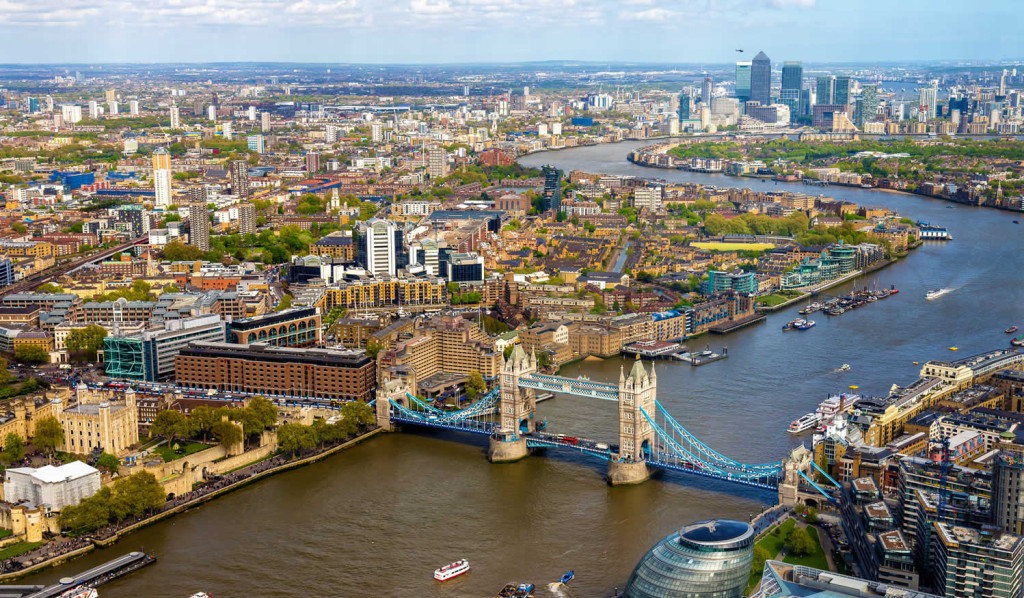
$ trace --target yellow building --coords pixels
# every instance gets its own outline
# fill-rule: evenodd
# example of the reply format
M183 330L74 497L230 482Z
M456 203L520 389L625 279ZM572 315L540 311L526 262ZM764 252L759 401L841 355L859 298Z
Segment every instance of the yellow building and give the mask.
M98 448L106 452L119 456L126 454L131 446L138 443L138 418L134 391L126 391L121 399L115 401L116 397L111 391L93 391L86 389L80 389L77 394L77 405L65 407L60 399L54 399L57 416L64 430L65 441L60 450L74 454L87 454Z

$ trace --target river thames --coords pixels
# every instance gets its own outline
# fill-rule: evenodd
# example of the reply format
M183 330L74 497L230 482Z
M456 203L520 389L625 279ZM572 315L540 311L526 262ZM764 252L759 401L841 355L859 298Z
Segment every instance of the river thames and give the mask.
M683 524L711 516L747 519L775 499L771 494L677 474L663 475L637 487L610 488L603 483L604 462L552 452L509 465L489 465L481 441L443 432L384 435L317 464L265 480L127 537L115 546L17 583L46 583L131 550L144 549L160 557L155 565L101 588L102 598L187 597L200 589L220 598L307 596L387 596L492 597L506 581L531 581L539 586L538 596L557 595L545 587L569 568L577 573L568 595L587 597L612 595L648 547ZM861 393L884 395L892 384L912 383L920 368L911 362L962 357L1009 344L1004 328L1023 323L1024 288L1021 284L1022 227L1011 222L1019 215L902 194L838 187L826 188L639 167L625 161L627 153L650 142L629 142L531 155L520 160L526 166L553 164L561 168L726 186L797 191L896 209L906 216L946 226L955 240L926 243L905 259L832 292L866 284L895 285L901 294L834 318L815 313L817 327L802 333L782 333L781 324L795 316L796 306L769 316L767 322L729 335L696 338L692 348L728 346L730 358L697 368L681 363L658 362L659 401L690 431L727 456L756 464L779 459L808 436L794 437L785 432L789 422L812 409L828 394L859 384ZM601 401L561 396L538 407L552 431L602 440L615 439L615 405ZM612 381L630 361L619 358L569 365L562 374ZM458 558L469 558L473 572L442 586L431 580L433 568ZM931 287L955 290L931 302L923 297ZM849 372L835 371L845 362Z

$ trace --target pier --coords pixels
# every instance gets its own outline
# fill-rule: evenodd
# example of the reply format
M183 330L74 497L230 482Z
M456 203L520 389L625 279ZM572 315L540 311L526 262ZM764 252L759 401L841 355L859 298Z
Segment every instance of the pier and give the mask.
M58 582L49 586L36 586L14 585L0 586L0 598L54 598L76 589L95 588L112 580L128 574L155 562L156 557L140 552L132 552L74 576L61 578Z

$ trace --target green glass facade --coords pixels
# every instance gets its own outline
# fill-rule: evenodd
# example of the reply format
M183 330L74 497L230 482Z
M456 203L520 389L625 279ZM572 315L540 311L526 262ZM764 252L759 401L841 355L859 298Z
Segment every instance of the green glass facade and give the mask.
M744 522L728 520L709 520L688 525L652 547L638 563L627 583L624 596L631 598L661 598L676 597L699 598L741 598L751 569L754 539L753 527Z

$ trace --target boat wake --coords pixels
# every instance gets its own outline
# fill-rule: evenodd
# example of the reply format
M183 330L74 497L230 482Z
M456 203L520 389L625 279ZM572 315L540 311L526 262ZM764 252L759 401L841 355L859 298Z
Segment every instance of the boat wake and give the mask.
M565 591L568 587L564 584L556 581L551 583L547 585L548 590L555 596L562 598L568 598L569 594Z
M926 300L932 300L962 288L963 285L960 286L940 288L942 289L931 290L926 293Z

